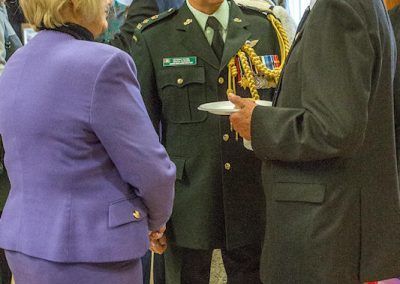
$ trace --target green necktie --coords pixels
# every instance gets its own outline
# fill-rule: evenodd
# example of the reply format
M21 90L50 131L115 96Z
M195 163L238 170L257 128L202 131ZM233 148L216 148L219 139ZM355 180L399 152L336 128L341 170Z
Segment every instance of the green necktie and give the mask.
M210 16L207 21L206 26L211 28L214 30L214 34L212 40L211 48L212 48L219 61L221 61L223 53L224 47L224 43L223 39L221 35L222 26L218 20L214 17Z

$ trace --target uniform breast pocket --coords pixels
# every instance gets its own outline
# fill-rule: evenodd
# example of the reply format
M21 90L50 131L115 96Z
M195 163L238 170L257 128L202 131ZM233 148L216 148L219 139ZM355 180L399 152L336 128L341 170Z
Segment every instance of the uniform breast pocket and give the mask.
M198 106L206 102L205 70L204 67L170 67L160 71L160 78L158 78L158 85L162 102L162 109L164 118L169 121L176 123L194 123L204 121L207 117L207 112L197 110Z

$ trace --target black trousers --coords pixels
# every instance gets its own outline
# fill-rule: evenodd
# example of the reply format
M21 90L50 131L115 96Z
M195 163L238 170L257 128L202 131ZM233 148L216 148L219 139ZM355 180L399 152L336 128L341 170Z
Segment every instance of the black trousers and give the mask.
M10 284L11 282L12 273L11 272L6 259L5 254L3 249L0 249L0 265L1 275L1 279L0 283L3 284Z
M166 284L209 284L211 263L213 250L196 250L179 247L170 244L165 254ZM257 245L249 245L231 250L221 249L223 262L227 275L228 284L262 284L259 273L261 249L261 244Z
M165 284L164 267L164 257L161 255L155 254L154 257L154 284ZM142 263L143 275L143 282L144 284L148 284L150 283L151 261L151 251L148 251L145 256L141 259Z
M5 253L3 249L0 249L0 284L10 284L11 282L12 274L8 265L5 255ZM2 211L0 211L0 218L2 214Z

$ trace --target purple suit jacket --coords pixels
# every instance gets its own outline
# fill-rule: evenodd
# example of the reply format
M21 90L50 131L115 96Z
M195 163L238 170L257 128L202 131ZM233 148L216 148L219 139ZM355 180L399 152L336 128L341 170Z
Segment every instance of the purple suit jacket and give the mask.
M125 53L113 47L97 43L77 40L68 34L52 31L42 31L11 58L0 80L0 133L3 139L5 151L5 162L11 182L11 191L0 222L0 247L36 257L59 262L112 262L140 258L148 248L148 228L154 230L165 224L171 213L174 193L175 169L153 128L142 100L136 76L136 68L131 58Z

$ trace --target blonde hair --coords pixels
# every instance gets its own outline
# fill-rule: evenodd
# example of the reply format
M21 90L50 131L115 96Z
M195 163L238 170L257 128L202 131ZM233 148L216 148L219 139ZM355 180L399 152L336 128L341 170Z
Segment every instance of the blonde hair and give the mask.
M55 28L63 25L69 20L64 17L68 12L79 16L89 22L94 21L102 16L101 15L105 12L104 1L98 0L20 0L20 5L27 20L35 29L48 28Z
M389 10L396 6L400 4L400 0L384 0L385 3L388 10Z

